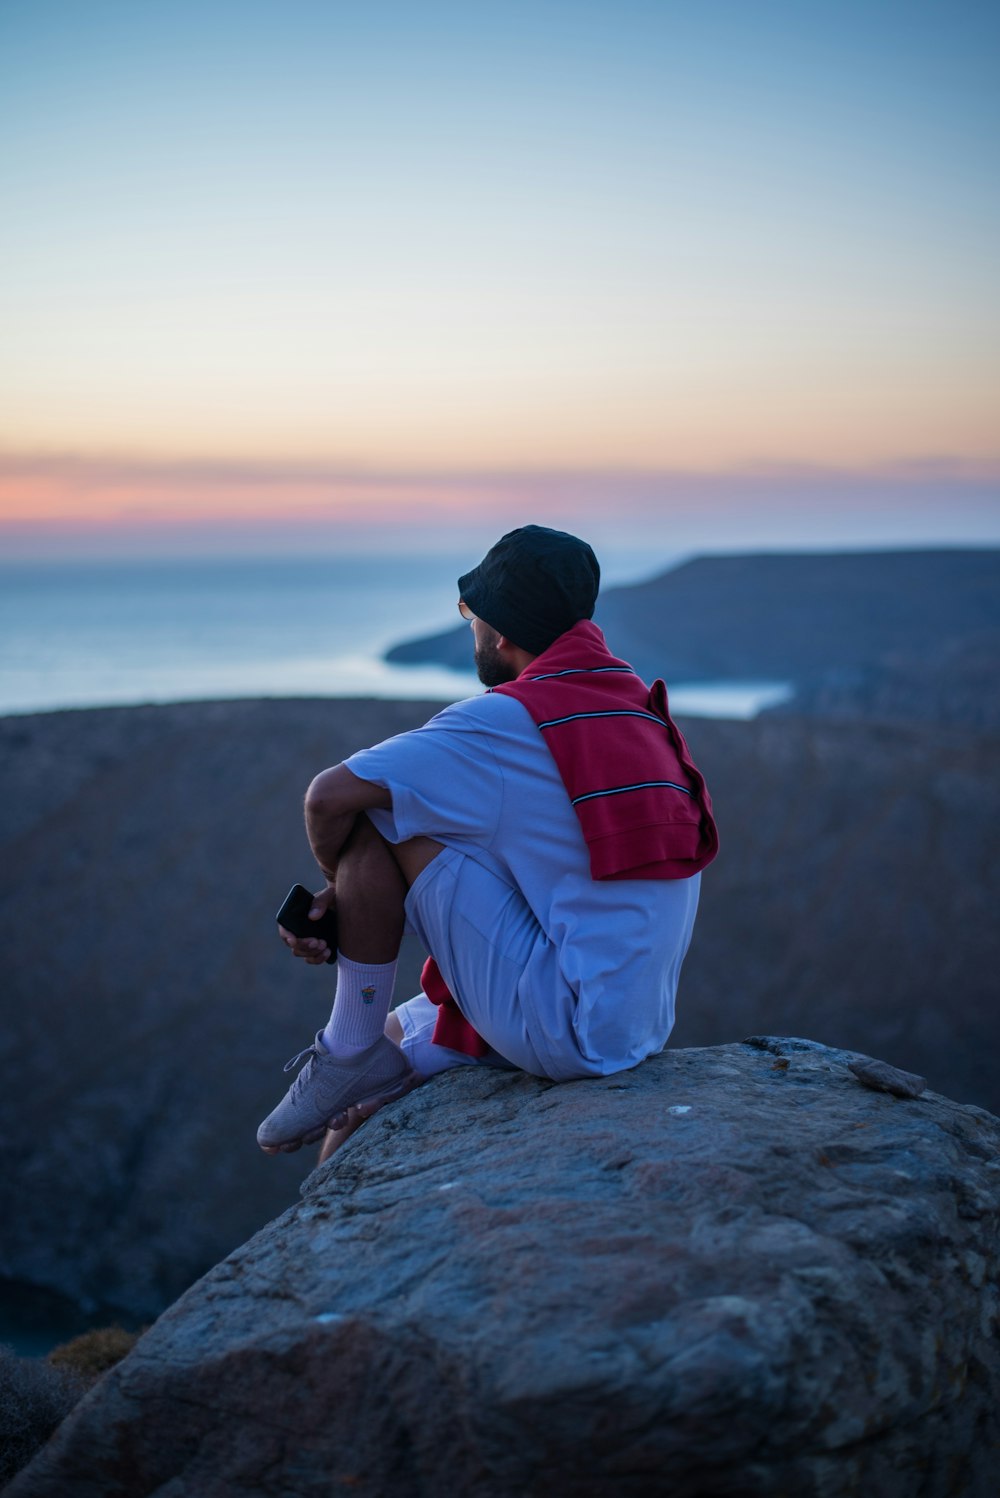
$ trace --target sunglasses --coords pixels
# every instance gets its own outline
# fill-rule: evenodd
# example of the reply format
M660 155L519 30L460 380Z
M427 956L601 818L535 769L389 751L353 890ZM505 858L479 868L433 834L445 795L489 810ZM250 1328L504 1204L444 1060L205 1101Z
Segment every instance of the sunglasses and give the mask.
M458 609L462 619L471 624L476 617L464 600L458 600Z

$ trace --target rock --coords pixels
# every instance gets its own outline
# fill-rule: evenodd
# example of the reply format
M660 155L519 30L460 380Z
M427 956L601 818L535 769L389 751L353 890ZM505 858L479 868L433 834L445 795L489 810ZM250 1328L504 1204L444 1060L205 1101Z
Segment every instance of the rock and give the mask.
M917 1098L927 1089L927 1082L925 1078L893 1066L885 1062L866 1056L855 1056L847 1062L848 1070L864 1084L874 1090L886 1092L900 1098ZM747 1037L745 1044L771 1051L781 1058L775 1065L784 1069L789 1063L781 1048L791 1043L784 1040L776 1041L769 1037ZM812 1046L814 1042L798 1041L799 1046Z
M875 1090L881 1090L901 1098L917 1098L927 1089L927 1079L865 1056L850 1061L847 1068L865 1085Z
M569 1495L830 1495L872 1491L884 1498L993 1497L1000 1401L997 1274L1000 1207L1000 1119L929 1092L906 1105L856 1084L849 1053L807 1041L766 1038L709 1049L669 1051L626 1074L558 1086L513 1072L452 1071L383 1112L303 1184L303 1199L191 1288L80 1405L9 1490L9 1498L137 1498L149 1494L296 1495Z
M281 1065L311 1039L328 1014L332 972L294 963L274 936L274 911L294 878L308 882L312 865L302 826L301 795L313 773L362 745L417 725L434 710L428 703L275 700L76 711L0 719L0 1070L0 1135L6 1147L0 1181L0 1308L26 1281L87 1305L102 1322L141 1323L157 1315L203 1273L294 1201L312 1152L278 1165L257 1150L254 1131L288 1086ZM712 1046L755 1031L810 1036L927 1076L934 1090L1000 1114L996 973L1000 968L1000 737L772 717L749 722L694 720L684 725L696 761L706 772L723 836L722 856L705 872L695 937L682 974L672 1048ZM409 937L396 993L414 994L423 954ZM45 909L45 948L24 938Z

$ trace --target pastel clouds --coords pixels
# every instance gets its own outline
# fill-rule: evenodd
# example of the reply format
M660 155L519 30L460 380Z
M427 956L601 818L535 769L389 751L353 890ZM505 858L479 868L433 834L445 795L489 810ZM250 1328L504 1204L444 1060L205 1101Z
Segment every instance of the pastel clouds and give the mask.
M453 549L483 543L513 525L536 522L582 531L606 547L669 552L789 547L1000 542L1000 472L953 458L859 469L790 465L714 472L676 469L430 469L399 472L300 462L127 460L78 456L25 455L0 461L0 551L9 556L127 554L269 553Z

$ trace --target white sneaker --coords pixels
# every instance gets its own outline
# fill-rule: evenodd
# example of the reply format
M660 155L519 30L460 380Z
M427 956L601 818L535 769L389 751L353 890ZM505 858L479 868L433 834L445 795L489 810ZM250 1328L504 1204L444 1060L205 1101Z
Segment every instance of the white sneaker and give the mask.
M350 1106L374 1102L385 1103L402 1096L417 1084L417 1075L399 1048L385 1036L380 1036L373 1045L348 1061L330 1055L321 1044L321 1030L312 1044L289 1061L283 1070L289 1071L304 1059L308 1058L282 1102L261 1124L257 1133L257 1143L265 1150L291 1152L320 1138L329 1127L342 1127Z

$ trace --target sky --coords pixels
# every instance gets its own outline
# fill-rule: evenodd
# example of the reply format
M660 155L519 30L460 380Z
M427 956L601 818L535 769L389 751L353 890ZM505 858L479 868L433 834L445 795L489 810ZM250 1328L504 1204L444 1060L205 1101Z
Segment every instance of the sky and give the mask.
M0 0L0 556L21 557L460 549L530 520L572 528L603 544L666 550L1000 542L1000 6L968 0L600 0L369 0L363 5L332 0Z

